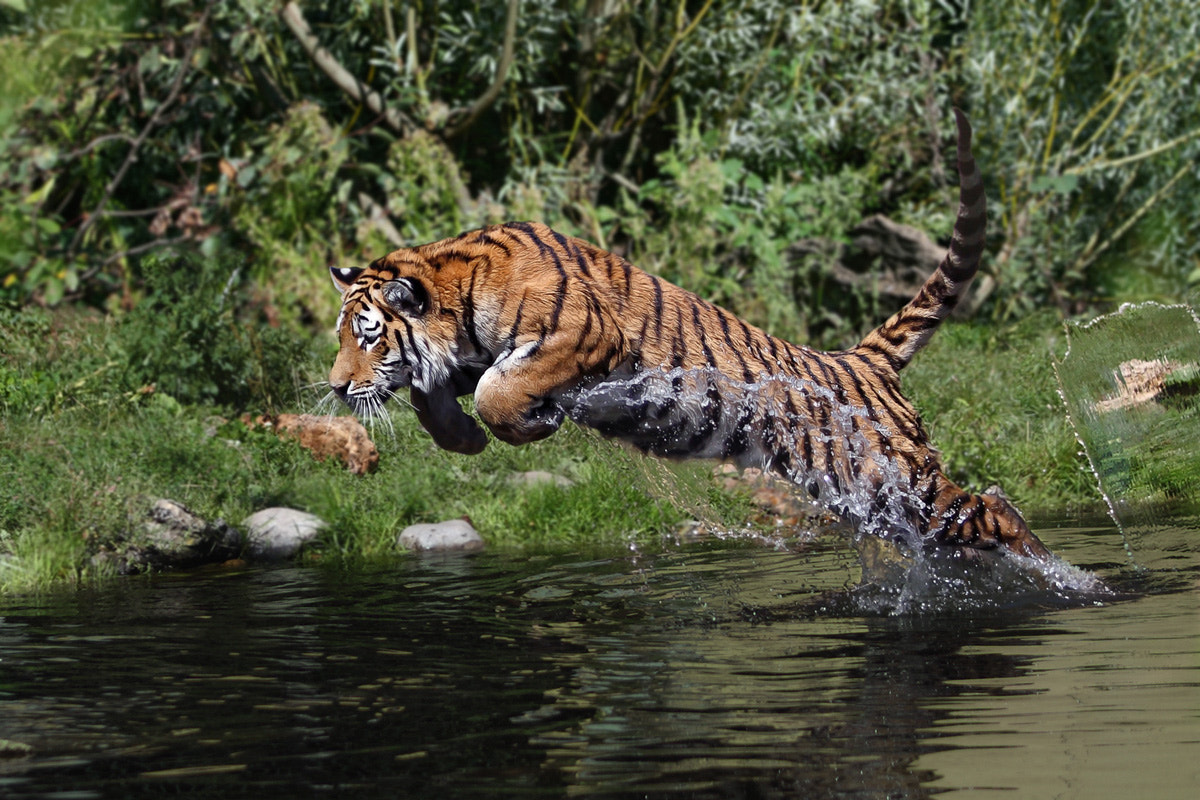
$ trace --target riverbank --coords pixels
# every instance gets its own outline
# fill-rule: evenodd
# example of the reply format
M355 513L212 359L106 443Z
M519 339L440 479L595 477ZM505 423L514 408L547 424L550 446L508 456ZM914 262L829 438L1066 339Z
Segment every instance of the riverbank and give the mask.
M663 466L570 425L548 440L520 449L494 442L478 457L438 451L407 409L396 406L386 427L377 423L372 435L380 451L377 469L357 475L335 459L320 460L298 442L252 421L259 413L312 412L324 394L322 378L335 346L322 335L291 349L290 361L275 365L267 383L239 408L213 402L184 402L157 383L140 383L139 360L150 356L130 344L135 318L66 309L53 312L25 309L0 314L0 482L0 592L35 591L58 583L100 580L109 572L91 559L97 551L122 538L159 498L182 503L202 517L237 523L261 508L287 506L316 514L329 525L311 559L365 560L394 552L396 533L409 524L468 516L491 547L564 550L628 541L656 543L693 520L739 529L760 515L745 491L715 475L711 463ZM1036 523L1038 510L1089 507L1098 499L1077 458L1077 448L1055 390L1050 352L1060 345L1061 328L1045 315L997 331L980 324L950 324L904 374L906 390L916 399L954 477L974 486L1000 483ZM533 470L567 479L555 482L513 480ZM158 347L185 349L173 336L161 335ZM218 347L219 334L202 339Z

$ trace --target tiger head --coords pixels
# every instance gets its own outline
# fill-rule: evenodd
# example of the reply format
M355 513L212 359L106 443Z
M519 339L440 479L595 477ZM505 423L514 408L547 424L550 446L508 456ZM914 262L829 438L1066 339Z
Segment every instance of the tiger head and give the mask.
M427 393L451 383L456 364L456 313L443 308L434 287L432 266L413 251L397 251L365 268L330 268L334 285L343 295L336 326L340 347L329 377L330 388L356 413L372 414L401 388L412 386Z

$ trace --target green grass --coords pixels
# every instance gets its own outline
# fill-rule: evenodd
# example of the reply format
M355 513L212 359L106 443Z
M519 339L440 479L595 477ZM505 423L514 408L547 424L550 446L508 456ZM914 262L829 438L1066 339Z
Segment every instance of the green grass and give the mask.
M1092 477L1087 472L1057 389L1052 357L1060 357L1065 349L1064 331L1052 313L1030 316L1017 324L998 327L983 322L947 323L901 375L904 388L917 405L935 444L942 450L949 477L978 492L996 482L1025 512L1093 508L1101 502Z
M182 502L206 519L222 518L235 524L260 508L281 505L313 512L331 524L318 557L344 559L372 558L396 552L395 537L405 525L468 516L490 545L509 548L593 548L635 540L648 545L689 517L744 519L750 513L745 501L721 495L710 478L710 465L666 467L571 425L544 442L517 449L495 441L479 456L468 457L438 450L410 411L398 405L392 412L393 431L374 430L381 461L375 473L357 477L334 462L319 462L296 443L242 423L236 410L203 403L181 403L163 391L146 392L141 371L128 369L123 327L129 323L80 312L24 310L0 315L0 486L0 591L30 591L65 581L89 580L98 576L88 561L99 545L119 541L158 497ZM319 376L331 356L329 343L318 339L302 361L291 365L289 374ZM572 486L522 486L512 480L514 474L536 468L571 479ZM283 394L297 399L281 411L310 412L317 396L299 389L297 378Z
M130 330L142 330L125 319L67 310L52 313L29 309L0 313L0 504L0 591L23 591L104 577L88 561L99 545L118 541L159 497L182 502L207 519L222 518L235 524L262 507L284 505L316 513L330 524L317 558L344 560L379 558L396 552L395 537L408 524L468 516L492 547L588 550L636 541L646 547L689 518L738 529L754 515L747 499L718 491L708 463L664 466L571 425L541 443L516 449L495 441L479 456L464 456L438 450L407 408L392 410L393 433L374 431L381 462L373 475L355 476L333 462L319 462L296 443L240 423L240 411L199 401L183 402L161 391L146 392L145 373L128 364ZM981 325L949 325L905 373L906 388L917 400L955 478L979 489L996 480L1025 508L1047 509L1095 503L1094 489L1081 470L1050 367L1050 353L1060 335L1054 320L1036 317L1015 328L995 332ZM311 411L318 396L298 385L318 381L332 355L332 343L317 338L302 357L268 378L272 398L294 398L275 411ZM571 487L516 485L511 476L535 468L570 478Z

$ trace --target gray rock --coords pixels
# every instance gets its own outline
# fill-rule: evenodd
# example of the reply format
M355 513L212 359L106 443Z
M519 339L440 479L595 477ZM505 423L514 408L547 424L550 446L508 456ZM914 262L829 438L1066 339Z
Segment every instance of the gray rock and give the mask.
M262 560L281 560L293 557L306 544L314 540L327 523L313 514L283 507L274 507L257 511L246 518L242 523L247 532L246 556L251 559Z
M411 525L404 529L398 537L398 543L401 548L418 551L474 551L483 549L484 543L482 538L468 521L460 519L455 519L442 522Z
M218 563L237 557L241 548L241 540L237 531L222 520L206 521L182 504L168 499L159 499L154 503L145 519L136 524L117 541L103 545L91 561L98 566L110 567L122 575L154 570L188 568L211 563Z
M533 487L544 485L554 485L561 488L568 488L574 485L573 481L563 476L540 470L513 473L508 479L510 484L517 486Z

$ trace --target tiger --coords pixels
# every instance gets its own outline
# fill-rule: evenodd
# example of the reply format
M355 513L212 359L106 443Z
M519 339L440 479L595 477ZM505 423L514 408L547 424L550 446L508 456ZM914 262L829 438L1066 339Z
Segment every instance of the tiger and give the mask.
M456 398L473 393L474 411L497 440L518 446L552 436L568 419L657 456L721 459L785 477L868 533L940 552L981 554L998 548L1025 557L1046 557L1049 552L1001 490L971 493L951 481L915 407L901 392L899 374L958 303L977 271L986 239L986 197L971 147L972 130L966 116L956 109L959 207L947 253L910 302L848 349L826 352L784 341L685 290L581 239L563 235L540 223L518 222L489 226L442 241L392 252L364 267L330 267L333 283L342 296L335 329L340 346L328 379L331 392L359 415L371 415L405 387L419 421L440 448L475 455L488 445L488 435Z

